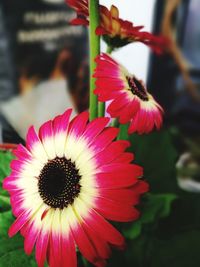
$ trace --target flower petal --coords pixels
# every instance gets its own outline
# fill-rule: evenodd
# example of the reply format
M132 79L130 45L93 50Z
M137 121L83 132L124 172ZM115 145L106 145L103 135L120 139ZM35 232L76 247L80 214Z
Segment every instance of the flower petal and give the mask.
M48 160L48 157L42 144L38 136L35 131L34 127L32 126L31 126L28 131L26 140L26 144L28 149L35 158L45 164Z
M101 214L101 215L110 220L123 222L127 222L135 220L139 217L139 213L134 207L126 205L126 206L120 203L113 201L101 198L97 198L99 199L96 199L96 205L95 210Z
M53 121L54 140L56 156L61 157L64 155L66 138L67 136L67 131L69 126L69 122L70 116L72 112L72 109L68 109L64 114L56 117Z
M42 143L47 154L49 159L51 160L55 158L56 156L55 146L54 141L54 137L52 121L50 121L52 120L48 121L41 126L39 130L39 136Z

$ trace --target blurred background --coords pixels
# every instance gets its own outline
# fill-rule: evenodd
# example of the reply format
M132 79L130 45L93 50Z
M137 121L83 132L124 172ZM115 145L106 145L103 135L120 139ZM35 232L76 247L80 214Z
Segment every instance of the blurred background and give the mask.
M131 135L132 150L135 154L137 163L144 167L145 178L150 184L150 193L144 198L140 207L144 214L138 222L121 228L128 241L127 251L123 254L117 252L109 262L109 266L164 267L200 267L200 261L200 146L200 0L195 0L102 0L101 3L109 8L113 3L120 11L120 17L128 20L137 25L145 25L145 30L158 34L162 34L171 40L171 48L163 56L158 56L152 53L149 48L140 43L130 44L119 50L114 52L113 56L117 59L139 78L145 80L148 89L165 110L164 121L164 126L161 131L141 136L135 134ZM74 11L66 5L63 0L0 0L0 143L23 143L28 127L33 124L38 128L40 124L62 112L67 108L74 107L74 113L80 112L88 108L88 41L87 28L80 26L70 26L70 20L75 17ZM0 251L0 267L14 266L18 267L23 265L1 265L1 248ZM102 50L106 51L106 45L102 42Z
M70 22L74 15L73 11L62 1L36 0L32 1L21 0L16 2L4 0L0 3L0 62L0 93L3 134L3 142L17 142L18 138L24 138L29 125L33 124L38 128L41 123L62 112L68 107L74 106L77 112L87 109L88 101L87 84L88 60L87 28L70 26Z

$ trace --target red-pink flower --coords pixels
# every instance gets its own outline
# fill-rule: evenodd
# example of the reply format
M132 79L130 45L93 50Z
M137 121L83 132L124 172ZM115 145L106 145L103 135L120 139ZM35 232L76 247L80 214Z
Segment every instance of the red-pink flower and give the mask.
M142 168L132 163L133 154L125 152L130 143L126 141L112 141L117 137L118 129L105 126L109 123L109 118L98 118L88 123L88 112L83 112L70 121L71 110L67 110L64 114L43 124L40 129L38 135L32 126L28 131L26 147L19 145L14 153L17 158L10 163L12 171L9 177L5 178L3 185L4 189L8 190L11 196L11 204L13 213L17 218L9 231L9 236L14 236L19 230L25 239L24 245L26 254L30 254L35 246L36 258L39 267L43 267L46 259L50 267L77 267L76 246L86 259L96 266L105 266L106 260L110 257L111 245L120 249L124 247L124 237L105 219L123 222L132 221L138 218L139 213L135 207L139 200L139 196L147 190L147 184L138 178L142 176L143 172Z
M74 9L77 13L77 18L74 19L70 22L74 25L88 25L89 23L88 19L89 15L88 4L88 0L65 0L68 5Z
M136 26L131 22L124 20L119 17L119 11L117 7L113 5L111 6L110 11L107 7L100 5L100 25L97 27L96 32L97 35L103 35L104 41L112 48L118 48L133 42L139 42L143 43L151 48L155 52L159 54L163 52L166 48L168 46L168 42L166 38L160 36L156 36L148 32L141 30L145 27L141 26ZM71 24L78 25L88 25L89 21L88 0L66 0L66 3L74 9L77 13L78 17L73 20Z
M100 24L98 28L97 26L96 32L98 35L102 35L105 42L112 48L118 48L133 42L140 42L148 46L155 52L159 54L163 52L167 46L168 42L167 42L166 38L160 36L156 36L148 32L142 30L145 26L136 26L131 22L124 20L119 17L119 11L116 6L112 5L110 10L104 6L100 6Z
M162 116L163 110L161 106L155 101L152 95L148 93L146 88L143 82L127 71L126 68L119 64L112 58L106 54L102 54L96 58L97 67L95 71L94 76L96 79L96 88L94 93L98 95L98 100L104 102L110 100L112 100L107 109L107 112L114 118L119 118L119 122L123 124L130 122L129 133L138 132L139 134L148 133L155 127L159 130L162 124Z

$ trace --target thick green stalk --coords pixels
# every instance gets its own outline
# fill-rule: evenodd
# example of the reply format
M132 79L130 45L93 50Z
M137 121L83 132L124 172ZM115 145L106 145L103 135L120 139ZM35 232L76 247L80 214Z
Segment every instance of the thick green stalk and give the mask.
M94 93L95 85L95 78L92 77L95 67L96 69L96 64L94 60L99 53L100 53L100 37L95 34L96 29L99 24L99 1L97 0L89 0L89 19L90 23L89 32L90 52L90 99L89 97L90 102L89 106L90 116L90 121L98 116L98 106L97 97Z
M128 130L129 124L129 123L125 124L120 124L119 128L120 130L118 135L117 140L129 140Z
M104 117L105 115L105 103L103 102L98 102L98 117Z

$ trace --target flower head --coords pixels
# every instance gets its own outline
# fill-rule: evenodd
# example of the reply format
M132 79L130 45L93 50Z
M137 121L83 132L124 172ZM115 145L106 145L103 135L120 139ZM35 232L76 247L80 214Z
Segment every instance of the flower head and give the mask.
M134 206L138 203L140 194L147 191L147 184L139 178L143 172L141 167L131 163L133 155L124 151L130 144L126 141L113 141L118 133L116 128L106 126L109 120L108 118L98 118L88 123L88 112L83 112L70 121L71 110L67 110L63 115L57 116L54 120L44 123L41 127L38 135L32 126L28 131L26 147L19 145L14 153L17 158L10 163L12 171L9 177L5 178L3 185L4 189L8 190L11 196L11 204L13 213L17 218L9 231L9 236L14 236L19 230L25 239L24 245L26 254L30 254L35 245L36 253L36 259L39 267L43 267L46 258L50 267L60 266L65 267L77 267L76 252L77 246L85 258L96 266L104 266L110 254L110 245L120 248L124 247L124 240L120 233L110 224L105 219L124 222L135 220L139 213Z
M141 30L145 27L141 26L136 26L131 22L124 20L119 17L119 11L117 7L113 5L111 6L110 10L106 7L100 4L100 25L97 27L96 32L97 35L102 35L105 42L112 48L116 48L121 47L133 42L139 42L143 43L151 48L155 52L159 54L163 52L167 46L168 42L166 38L160 36L156 36L148 32ZM67 4L76 10L78 17L72 21L72 24L79 25L88 25L89 21L88 0L83 0L79 1L75 0L66 0Z
M100 6L100 26L96 30L97 35L103 35L104 40L109 46L114 48L121 47L130 43L135 42L139 42L143 43L148 46L158 54L162 53L168 43L164 37L156 36L148 32L142 31L143 26L136 26L132 23L126 20L121 19L119 16L119 11L116 6L112 5L109 11L105 6Z
M96 88L94 93L98 95L98 100L104 102L110 100L112 100L107 109L107 112L114 118L119 117L119 122L123 124L130 122L129 133L138 132L139 134L146 133L150 132L155 126L158 130L162 124L162 116L163 110L160 105L156 102L151 94L149 94L144 84L141 80L138 80L135 76L130 74L123 66L119 64L112 58L106 54L102 54L96 58L97 67L95 71L94 77L96 78Z

